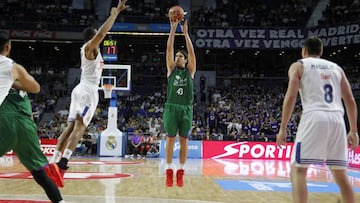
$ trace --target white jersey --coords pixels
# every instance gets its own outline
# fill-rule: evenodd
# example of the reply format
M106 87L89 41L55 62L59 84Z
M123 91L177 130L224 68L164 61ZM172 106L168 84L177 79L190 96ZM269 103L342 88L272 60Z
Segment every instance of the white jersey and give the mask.
M11 88L14 81L13 79L12 72L12 67L14 63L14 61L7 57L2 55L0 55L0 105L2 104L9 92L10 88Z
M99 51L95 60L88 60L85 55L85 47L87 43L85 43L82 47L80 52L81 58L81 78L80 83L83 83L92 85L92 84L96 86L96 89L100 83L100 79L102 75L103 64L103 60L101 55Z
M83 119L84 124L87 126L90 122L96 110L98 102L98 87L102 74L103 64L103 60L99 50L96 60L88 60L85 55L85 50L86 42L82 47L80 52L81 56L81 78L80 82L73 90L71 94L71 100L68 119L70 122L74 121L79 114Z
M303 64L304 70L303 75L300 82L300 90L299 90L301 98L303 110L303 113L316 110L319 111L340 111L344 114L344 109L342 103L341 81L342 79L341 68L336 64L327 60L319 58L314 58L311 57L299 60L299 62Z

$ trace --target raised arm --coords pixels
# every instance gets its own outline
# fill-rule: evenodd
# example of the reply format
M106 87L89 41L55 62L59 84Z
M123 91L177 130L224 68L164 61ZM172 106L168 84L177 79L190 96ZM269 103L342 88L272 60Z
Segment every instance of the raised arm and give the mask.
M94 37L90 40L85 48L87 50L93 50L97 51L97 49L100 44L106 35L107 33L112 27L116 19L120 12L121 12L129 7L128 5L125 5L127 1L128 0L119 0L117 7L113 7L112 6L110 15L107 19L99 29Z
M176 29L178 25L179 21L170 21L170 31L167 42L166 57L167 75L167 77L169 77L174 69L176 65L176 64L174 60L174 41Z
M182 30L184 34L185 38L188 55L188 62L187 66L191 74L191 77L194 78L196 70L196 58L193 45L189 34L188 31L188 22L186 19L185 22L183 26L182 25Z

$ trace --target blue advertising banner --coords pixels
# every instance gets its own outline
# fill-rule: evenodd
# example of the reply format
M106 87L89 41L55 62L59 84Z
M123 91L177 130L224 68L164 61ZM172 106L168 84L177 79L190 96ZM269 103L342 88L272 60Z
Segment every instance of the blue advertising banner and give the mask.
M117 32L153 32L166 33L170 31L170 24L154 23L149 24L145 24L125 23L115 23L111 29L110 31ZM176 31L179 32L181 32L181 28L182 27L178 26Z
M360 44L360 24L350 24L341 26L327 27L305 28L225 28L196 28L193 33L195 39L194 41L197 48L203 48L240 49L244 48L249 49L249 48L260 49L294 49L302 47L302 44L305 39L311 36L315 36L319 37L323 40L324 46L333 46L353 44Z
M135 24L131 23L114 23L114 24L110 31L134 31L135 29Z
M189 140L188 143L188 158L202 158L202 141L197 141ZM179 154L180 144L178 140L174 143L173 157L175 158L179 158ZM160 158L164 158L165 156L166 141L165 140L161 140L160 143Z

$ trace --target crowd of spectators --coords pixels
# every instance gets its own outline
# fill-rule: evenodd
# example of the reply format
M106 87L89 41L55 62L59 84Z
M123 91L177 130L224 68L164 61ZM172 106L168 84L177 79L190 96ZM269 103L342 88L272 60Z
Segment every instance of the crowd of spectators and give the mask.
M228 27L239 26L249 27L250 26L264 27L293 26L304 26L308 20L312 11L310 7L303 2L294 0L288 1L276 0L272 1L256 0L235 1L223 0L217 0L215 5L207 6L209 7L204 6L196 10L192 11L192 16L191 18L192 26Z
M21 29L51 30L71 29L81 31L85 26L97 24L96 23L97 18L94 11L90 8L74 9L71 7L73 0L57 0L53 1L43 0L6 0L4 1L0 1L0 8L2 14L0 17L0 28Z
M191 16L191 20L192 26L207 26L218 27L241 26L298 26L305 25L310 15L311 11L310 6L294 0L290 1L278 0L269 2L264 0L228 1L230 0L217 0L215 6L196 8L192 9ZM53 1L41 0L7 0L0 2L0 7L3 15L0 16L0 28L21 29L54 30L76 30L80 31L85 27L89 25L96 25L98 19L95 1L90 1L89 6L73 6L73 0L57 0ZM179 4L177 0L170 1L152 0L134 0L129 3L130 7L118 18L118 22L144 23L168 23L167 13L171 6ZM111 0L111 6L115 6L118 0ZM79 1L85 4L85 1Z
M257 26L255 27L305 26L312 12L312 5L303 1L290 0L292 1L276 0L272 1L260 0L230 1L232 0L217 0L212 4L191 8L191 21L192 27L200 26L225 27L241 26L246 27ZM8 0L0 2L0 6L2 14L0 17L0 28L50 30L76 30L80 31L85 27L89 25L96 25L98 18L96 10L96 2L91 1L87 7L83 1L84 5L79 8L72 5L74 0L57 0L53 1L41 0ZM180 4L177 0L170 1L152 0L134 0L128 3L132 6L118 18L118 22L145 23L168 23L167 12L172 5ZM357 21L360 15L360 5L359 0L330 0L330 1L321 18L318 22L319 25L332 25L342 23L349 23ZM115 0L111 0L111 6L115 6L118 2Z
M265 135L268 141L273 141L278 130L281 116L281 105L284 94L284 86L281 80L277 83L272 84L259 80L243 79L235 83L230 81L229 86L219 86L220 88L208 88L207 100L208 106L203 116L198 115L195 122L197 130L197 139L225 140L250 141L259 140L261 134ZM301 107L297 104L294 113L289 123L289 141L295 134L301 111Z
M69 30L74 31L82 31L83 28L90 25L97 25L99 16L97 14L96 7L98 3L97 1L80 1L75 6L73 0L57 0L53 1L41 0L6 0L4 1L0 1L0 6L2 14L0 17L0 28L15 29L33 29L47 31ZM118 19L119 22L146 23L168 23L167 12L170 6L178 4L177 0L172 1L150 0L134 0L128 3L132 6L125 11ZM112 0L110 6L116 6L118 2L117 0ZM102 15L108 15L108 12L107 12Z
M118 20L123 22L138 23L168 23L168 18L167 16L168 10L171 6L179 4L178 0L165 1L159 0L133 0L128 2L129 8L123 13L119 16L120 20ZM112 6L116 6L118 4L118 0L112 0Z
M55 109L56 103L59 97L62 97L68 94L67 85L67 81L63 78L67 77L67 73L66 69L56 67L56 65L52 65L46 64L42 65L36 64L38 65L29 65L28 69L30 70L30 74L34 76L41 86L40 94L30 94L29 96L31 100L32 104L33 113L33 117L36 123L39 123L42 117L45 112L50 113L55 113Z
M360 15L360 1L358 0L330 0L321 18L319 19L318 24L327 26L339 24L347 24L351 23L358 22Z

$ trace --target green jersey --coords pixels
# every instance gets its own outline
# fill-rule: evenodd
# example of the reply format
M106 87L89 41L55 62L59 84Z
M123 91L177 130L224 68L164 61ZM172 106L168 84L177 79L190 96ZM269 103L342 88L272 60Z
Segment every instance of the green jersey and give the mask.
M27 116L31 117L32 115L32 110L31 103L28 97L26 92L21 91L13 89L10 89L6 99L4 101L0 106L0 112L3 113L21 113Z
M30 100L25 92L11 89L3 102L0 106L0 156L11 150L13 150L21 162L29 171L38 170L48 164L48 160L47 159L41 150L35 122L31 119L32 109Z
M176 67L174 71L172 73L168 78L167 93L167 103L182 105L193 105L193 98L194 100L193 91L193 80L188 69L187 68L183 69L179 68Z

